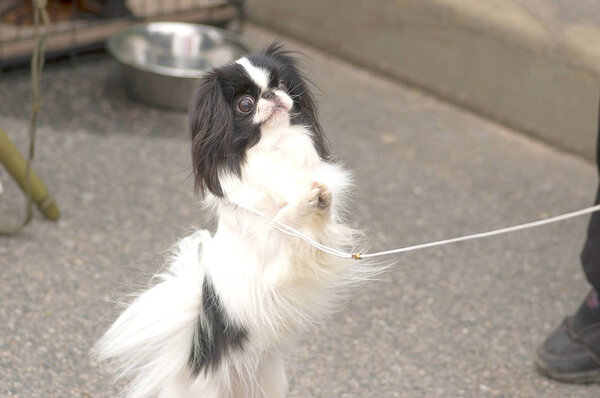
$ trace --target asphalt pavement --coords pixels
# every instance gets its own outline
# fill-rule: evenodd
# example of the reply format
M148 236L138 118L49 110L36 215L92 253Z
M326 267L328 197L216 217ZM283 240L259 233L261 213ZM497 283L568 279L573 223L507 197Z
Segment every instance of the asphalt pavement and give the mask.
M161 267L168 246L193 228L208 226L192 190L185 114L154 109L130 101L120 84L118 64L106 54L91 54L75 60L48 64L44 74L45 104L40 124L36 167L64 212L57 224L38 218L16 237L0 237L0 397L116 397L119 388L90 361L88 351L117 314L117 303L128 300L128 293L149 283L149 277ZM525 232L400 255L391 271L358 291L341 312L331 317L315 335L300 342L297 355L289 361L292 397L599 397L600 385L574 386L550 381L538 375L533 366L533 353L548 332L578 306L588 289L578 259L588 217ZM428 96L283 37L289 48L302 50L309 75L316 84L322 124L340 158L356 172L357 185L351 222L365 229L375 250L419 243L516 224L582 208L592 203L597 181L595 165ZM18 68L0 75L0 124L22 149L26 145L28 70ZM0 194L0 222L15 222L22 212L22 198L4 170L0 170L5 193ZM243 36L258 48L276 35L249 25Z

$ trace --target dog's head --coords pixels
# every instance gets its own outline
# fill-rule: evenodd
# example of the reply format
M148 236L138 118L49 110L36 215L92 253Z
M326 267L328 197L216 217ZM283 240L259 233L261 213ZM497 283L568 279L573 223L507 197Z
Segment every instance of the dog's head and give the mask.
M259 53L247 56L205 74L201 79L201 83L190 105L189 116L192 144L192 158L196 190L202 192L206 190L219 197L225 196L218 177L223 173L230 173L241 177L242 167L247 150L259 142L263 134L270 130L277 131L277 127L284 127L290 124L306 126L310 131L314 146L321 158L325 159L328 155L327 143L317 119L316 105L309 89L309 84L299 69L297 60L277 43L273 43Z

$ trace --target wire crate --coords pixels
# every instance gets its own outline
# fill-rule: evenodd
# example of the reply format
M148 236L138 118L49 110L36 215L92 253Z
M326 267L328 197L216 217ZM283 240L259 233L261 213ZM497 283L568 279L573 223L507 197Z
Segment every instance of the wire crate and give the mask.
M203 23L238 30L243 19L243 0L47 0L47 7L52 23L49 29L46 45L47 58L67 55L74 56L83 51L102 48L107 37L135 23L162 20ZM0 0L0 70L8 66L13 66L27 62L35 45L32 0Z

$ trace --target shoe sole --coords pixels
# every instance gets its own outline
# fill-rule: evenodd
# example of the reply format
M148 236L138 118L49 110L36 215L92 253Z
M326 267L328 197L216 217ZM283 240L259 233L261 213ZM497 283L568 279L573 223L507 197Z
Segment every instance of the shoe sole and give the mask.
M559 372L554 369L547 367L542 361L537 358L536 357L534 362L538 371L543 375L549 378L559 381L567 383L577 384L581 384L600 383L600 369L597 369L588 371L571 373L565 373Z

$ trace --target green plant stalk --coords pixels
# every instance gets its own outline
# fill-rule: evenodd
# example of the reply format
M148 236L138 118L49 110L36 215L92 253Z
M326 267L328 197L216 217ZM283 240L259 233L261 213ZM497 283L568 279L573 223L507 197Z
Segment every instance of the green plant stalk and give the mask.
M27 182L26 178L27 170L27 160L22 156L17 148L2 129L0 127L0 161L27 196ZM46 187L42 181L32 169L29 169L29 189L32 200L36 205L40 211L47 219L55 221L59 219L60 215L60 211L54 200L50 195Z

